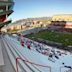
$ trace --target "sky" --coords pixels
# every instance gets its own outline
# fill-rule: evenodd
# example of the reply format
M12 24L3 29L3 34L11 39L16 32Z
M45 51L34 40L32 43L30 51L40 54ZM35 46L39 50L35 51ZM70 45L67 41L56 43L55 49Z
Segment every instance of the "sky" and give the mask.
M13 14L8 18L11 19L14 21L21 19L28 18L41 17L45 17L52 16L58 14L71 14L72 12L72 0L14 0L15 4L14 5L13 11L14 10Z

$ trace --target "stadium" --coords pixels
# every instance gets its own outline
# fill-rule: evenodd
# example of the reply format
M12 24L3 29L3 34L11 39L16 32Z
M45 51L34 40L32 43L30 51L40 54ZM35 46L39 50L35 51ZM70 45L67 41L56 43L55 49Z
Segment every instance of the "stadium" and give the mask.
M71 34L72 26L70 19L69 22L66 20L58 21L58 20L57 16L54 20L51 19L50 17L46 18L40 18L24 20L22 23L22 21L20 22L18 21L13 24L12 22L11 24L11 20L7 20L8 16L12 14L13 12L14 1L12 0L0 0L0 72L72 72L72 32ZM56 19L57 18L57 21L53 21ZM60 17L59 19L61 20Z

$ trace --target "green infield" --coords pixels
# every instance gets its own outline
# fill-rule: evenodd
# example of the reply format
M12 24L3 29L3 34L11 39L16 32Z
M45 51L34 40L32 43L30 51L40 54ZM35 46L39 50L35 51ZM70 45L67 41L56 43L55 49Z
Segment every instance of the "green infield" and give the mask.
M68 45L72 45L72 34L67 33L69 34L66 33L62 33L54 32L46 31L42 31L37 33L31 34L27 37L31 38L35 37L33 38L40 38L46 40L53 41L54 42L61 43L66 46Z

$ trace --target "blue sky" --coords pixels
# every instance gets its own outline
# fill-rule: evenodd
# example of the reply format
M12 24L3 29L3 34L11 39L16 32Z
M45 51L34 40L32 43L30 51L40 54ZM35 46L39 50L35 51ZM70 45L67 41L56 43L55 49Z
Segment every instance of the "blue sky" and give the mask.
M10 18L14 21L25 18L36 17L50 16L57 14L71 14L72 12L72 0L14 0L15 4L13 9L14 11L14 13L8 18Z

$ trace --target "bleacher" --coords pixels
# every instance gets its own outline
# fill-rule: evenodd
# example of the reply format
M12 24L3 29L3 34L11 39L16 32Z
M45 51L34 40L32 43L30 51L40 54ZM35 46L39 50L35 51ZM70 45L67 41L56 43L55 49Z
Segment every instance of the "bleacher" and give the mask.
M25 46L23 47L23 46L22 47L19 41L18 42L16 37L11 37L11 36L5 35L1 37L1 44L3 48L3 51L2 52L3 52L3 55L4 53L7 53L7 56L5 56L5 58L4 58L5 60L4 61L5 61L5 67L4 67L4 70L6 70L6 72L12 72L13 71L13 72L71 72L70 69L67 68L65 68L64 69L62 68L62 69L60 68L61 66L58 65L57 61L59 61L58 59L57 61L54 63L49 60L48 60L48 56L43 55L41 53L38 53L39 52L34 51L27 48L27 46ZM11 65L12 67L8 68L8 65L6 65L7 63L9 63L9 66ZM5 59L6 60L6 57L7 57L7 61L10 61L6 63ZM59 68L56 67L58 65ZM63 55L63 56L66 56L66 55ZM60 59L62 59L62 57ZM55 69L54 67L56 67ZM13 70L12 70L13 67ZM6 54L5 55L6 55ZM69 54L70 55L70 54ZM4 56L3 57L4 57ZM3 60L2 60L3 61ZM10 63L9 63L10 62ZM61 70L60 69L61 69ZM11 70L11 71L10 70ZM13 70L14 70L14 71ZM2 72L3 72L3 71ZM5 71L4 72L5 72Z

